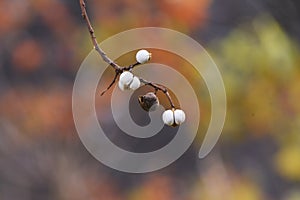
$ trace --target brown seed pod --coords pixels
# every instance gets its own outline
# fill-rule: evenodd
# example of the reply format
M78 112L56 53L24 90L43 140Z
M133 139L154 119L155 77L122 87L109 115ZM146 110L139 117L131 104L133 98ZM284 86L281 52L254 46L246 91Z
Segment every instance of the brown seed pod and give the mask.
M144 95L140 95L138 98L139 103L142 108L146 111L148 112L150 111L154 111L159 105L159 101L156 95L152 92L148 92L148 93Z

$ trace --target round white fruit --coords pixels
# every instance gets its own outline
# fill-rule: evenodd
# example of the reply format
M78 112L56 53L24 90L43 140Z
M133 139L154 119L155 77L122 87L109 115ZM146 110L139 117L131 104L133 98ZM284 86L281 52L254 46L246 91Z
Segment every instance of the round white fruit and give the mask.
M132 81L134 77L132 73L128 71L124 71L120 76L119 81L121 83L124 85L129 85Z
M171 126L174 124L174 114L172 110L167 110L163 113L162 117L164 124Z
M176 124L179 125L185 121L185 113L181 110L180 109L176 109L174 112L174 119Z
M140 81L138 77L134 76L133 80L132 81L129 86L129 87L131 90L135 90L139 88L140 86Z
M124 85L120 80L118 83L119 88L123 91L127 90L128 88L128 86Z
M151 57L151 53L150 53L146 50L139 50L136 55L136 58L137 62L142 64L147 62L149 61Z

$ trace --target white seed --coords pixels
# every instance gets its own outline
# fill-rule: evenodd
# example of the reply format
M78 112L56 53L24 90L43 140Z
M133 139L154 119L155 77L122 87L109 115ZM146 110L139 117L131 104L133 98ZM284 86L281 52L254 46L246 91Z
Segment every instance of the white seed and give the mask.
M172 110L167 110L163 113L162 117L164 124L171 126L174 124L174 114Z
M151 56L151 52L150 54L147 50L139 50L136 55L136 58L137 62L142 64L145 63L150 60Z
M175 123L178 125L179 125L185 121L185 115L184 111L180 110L181 109L176 109L174 112Z
M138 77L134 76L134 77L132 81L129 86L131 88L129 89L135 90L139 88L140 86L140 81Z
M132 82L133 78L134 77L132 73L128 71L124 71L120 76L119 81L120 82L124 85L128 85Z

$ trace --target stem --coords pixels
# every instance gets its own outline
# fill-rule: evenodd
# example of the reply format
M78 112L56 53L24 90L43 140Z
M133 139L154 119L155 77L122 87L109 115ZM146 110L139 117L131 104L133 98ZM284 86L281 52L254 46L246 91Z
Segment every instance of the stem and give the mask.
M138 62L135 63L130 65L126 67L121 68L125 71L132 71L133 68L141 64Z
M98 46L98 43L96 37L94 33L94 30L89 19L86 9L86 5L84 0L79 0L80 5L83 19L84 19L88 28L95 50L99 53L103 60L115 69L120 69L121 67L108 57L104 51Z

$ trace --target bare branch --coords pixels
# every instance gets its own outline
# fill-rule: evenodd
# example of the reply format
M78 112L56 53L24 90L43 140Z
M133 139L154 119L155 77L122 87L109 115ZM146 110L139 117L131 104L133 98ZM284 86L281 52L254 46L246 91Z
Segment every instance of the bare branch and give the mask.
M84 0L79 0L80 5L83 19L84 19L88 28L95 50L99 53L103 60L115 69L120 69L121 67L108 57L105 53L98 45L98 43L96 37L94 33L94 30L89 19L86 9L86 5Z
M138 62L135 63L126 67L122 67L120 66L108 57L104 51L98 46L98 43L96 37L94 33L94 30L92 26L87 13L85 1L83 0L79 0L80 5L83 19L84 19L88 28L91 38L93 44L95 49L99 54L105 62L115 69L115 75L113 80L110 84L101 94L101 96L103 95L113 86L117 79L120 74L124 71L130 71L135 67L141 64ZM148 85L154 88L155 89L155 93L156 95L157 91L162 91L166 96L172 108L176 108L172 100L167 88L165 86L145 80L141 78L140 79L140 80L143 84Z

